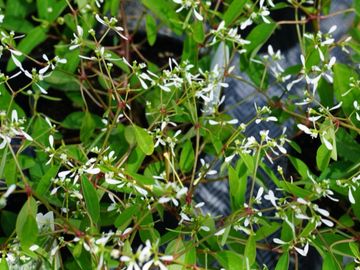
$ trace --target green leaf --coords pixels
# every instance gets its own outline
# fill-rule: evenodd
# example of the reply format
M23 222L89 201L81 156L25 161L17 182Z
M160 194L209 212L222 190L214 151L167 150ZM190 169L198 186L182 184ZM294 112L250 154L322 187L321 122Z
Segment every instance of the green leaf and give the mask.
M345 227L343 228L350 228L354 226L355 224L354 220L347 214L342 215L339 219L339 223L343 226Z
M256 235L254 237L256 241L259 241L264 239L274 233L279 229L281 225L279 223L275 222L271 222L270 224L266 223L262 226L256 231Z
M155 179L154 181L153 177L150 177L142 175L129 171L127 171L126 174L127 174L133 178L135 181L144 185L154 185L155 183Z
M95 130L96 126L95 120L93 118L91 114L87 111L82 121L80 132L80 140L83 142L87 142L92 136Z
M279 259L276 265L276 266L275 270L288 270L289 268L289 255L286 251L286 253L282 254Z
M294 157L289 156L289 158L292 164L295 168L302 178L308 178L307 172L310 171L305 163L299 159Z
M9 16L5 16L3 23L0 25L5 29L10 31L14 31L18 33L24 33L26 34L30 32L34 27L31 23L25 20L19 20L19 18L17 17ZM13 1L9 1L7 2L11 2Z
M0 259L0 270L9 270L9 267L5 258L5 257L1 258Z
M41 26L40 26L33 28L27 35L24 39L22 39L17 47L17 49L23 53L24 54L29 54L35 47L41 43L46 40L47 37L45 29ZM5 69L9 72L15 69L17 67L16 66L12 59L8 62L7 69ZM24 55L20 56L15 57L21 62L25 59Z
M116 227L121 230L123 230L132 222L132 218L138 214L140 209L139 210L139 206L135 205L133 205L125 209L121 213L117 218L114 223L115 227Z
M6 236L10 236L12 234L16 227L17 214L14 213L9 211L5 210L2 209L0 212L0 220L1 228L4 233Z
M132 146L136 145L136 141L135 132L134 128L131 126L126 126L125 129L124 136L127 142L130 146Z
M19 117L24 117L25 115L23 109L14 102L10 94L6 88L5 84L0 84L0 110L8 112L8 115L9 117L12 111L12 110L16 110L18 114ZM11 103L11 107L10 105Z
M268 40L276 28L278 26L274 23L272 23L268 24L264 23L255 27L250 33L247 37L246 39L250 41L250 44L245 45L244 47L247 51L247 55L250 55L250 58L256 54L267 40Z
M236 252L228 250L224 250L226 251L221 251L214 254L216 258L221 265L223 267L228 270L239 270L239 266L241 266L243 262L243 257L236 253Z
M301 148L296 142L292 141L290 141L289 144L296 152L300 154L302 153L302 149Z
M352 252L356 258L360 258L360 254L358 245L356 243L352 242L351 243L350 241L349 246Z
M193 35L193 37L194 41L200 44L204 43L205 37L204 27L202 22L198 20L195 20L192 27Z
M354 0L353 3L354 8L357 15L358 16L360 16L360 0Z
M144 129L135 125L134 124L133 129L135 135L136 141L138 145L144 154L149 155L150 155L153 153L154 149L153 139L151 135Z
M157 36L157 30L156 21L153 16L152 17L149 13L146 17L146 29L147 39L150 46L152 46L155 44Z
M332 107L334 104L334 92L333 85L328 82L324 79L322 78L319 82L319 84L317 90L319 94L320 100L322 105L326 107Z
M16 164L13 158L7 160L6 165L4 171L4 173L5 181L8 186L12 184L16 184L17 180L17 169Z
M198 55L198 45L195 41L192 36L186 36L184 43L182 55L181 59L184 61L188 60L188 61L196 66L197 65Z
M67 5L67 2L64 0L37 0L36 3L37 3L38 17L49 22L51 22L58 18Z
M298 197L305 198L311 195L312 193L310 190L304 189L292 183L288 182L282 181L280 185L278 186L284 189Z
M116 66L123 70L124 72L129 73L130 73L130 69L129 68L125 63L121 57L116 53L110 50L105 50L106 55L107 54L110 54L110 62L114 64Z
M225 245L229 235L231 228L231 226L227 226L225 229L224 233L221 238L221 246L224 246Z
M316 160L317 166L320 171L321 171L325 170L328 166L330 161L331 155L331 153L324 144L321 144L317 151Z
M57 70L52 71L51 75L45 78L44 79L45 82L52 85L57 87L61 86L61 89L68 90L77 90L79 87L79 83L74 76L68 73L69 72L65 72L55 69Z
M157 16L161 20L173 30L175 34L180 35L182 31L178 13L176 13L175 9L175 5L176 4L171 1L165 0L141 0L142 3Z
M243 8L247 1L245 0L233 0L232 2L224 14L223 19L225 22L226 26L228 26L231 24L239 17L243 10Z
M184 270L190 269L185 265L197 265L196 264L196 249L193 245L191 248L191 243L188 244L190 244L188 248L186 250L188 251L185 254L185 261L184 259L185 264L181 269Z
M86 113L84 112L73 112L66 116L66 118L61 122L61 126L68 129L81 129L85 116L86 118ZM100 127L103 125L99 116L95 115L91 115L92 119L95 121L95 125L98 127Z
M264 65L256 62L250 61L247 64L247 66L246 71L251 80L255 83L254 84L258 86L260 90L266 90L268 87L268 81L269 77L268 75L267 70Z
M36 241L38 233L38 229L36 221L37 207L36 201L31 197L30 196L23 206L18 215L16 222L16 232L20 240L22 246L24 247L28 247Z
M45 173L40 180L36 188L36 193L40 195L44 195L47 191L48 192L51 185L51 179L52 179L56 176L60 166L58 165L53 165L55 166L51 166Z
M302 231L300 235L300 237L304 237L305 238L309 236L316 228L317 225L315 221L309 220L309 221L306 225L304 229Z
M91 218L94 223L97 223L100 216L100 209L99 200L96 191L95 187L93 185L84 174L82 177L82 189L86 205L87 210Z
M8 148L9 150L8 146L5 146L5 147L2 153L1 153L2 155L0 165L0 179L4 178L4 175L6 162L8 155Z
M241 208L242 207L244 202L245 202L245 194L247 186L247 175L248 170L245 164L242 160L239 159L237 163L236 169L235 169L231 166L228 167L229 181L229 183L231 206L234 211Z
M247 269L247 266L250 266L254 264L256 257L256 242L254 236L250 236L246 244L244 254L243 269Z
M334 257L332 256L335 256L331 253L326 253L324 257L323 256L323 261L322 270L339 270L342 268L340 268L338 263Z
M354 100L360 100L360 92L355 89L349 92L350 88L349 83L350 85L350 78L353 77L357 79L358 77L354 70L350 67L344 64L336 63L333 68L334 74L334 85L335 95L338 101L338 102L342 102L342 109L348 117L354 110L353 105Z
M187 173L191 171L193 167L194 163L195 157L193 146L190 140L187 140L183 146L180 157L180 161L179 165L181 170L183 173Z
M70 267L66 267L66 269L77 269L86 270L94 268L92 266L91 256L90 253L86 251L81 243L77 243L74 248L69 246L68 247L73 256L75 260L71 266Z
M6 0L5 14L5 18L9 16L10 17L15 17L19 19L23 19L30 13L34 10L34 5L28 1L18 0L8 0L7 2Z
M146 156L143 152L139 147L135 147L137 148L134 148L129 157L126 164L126 170L128 171L137 172Z
M34 244L38 236L38 228L37 224L36 219L35 217L31 215L27 215L26 217L22 228L21 231L17 231L17 234L23 247L29 247L33 244Z

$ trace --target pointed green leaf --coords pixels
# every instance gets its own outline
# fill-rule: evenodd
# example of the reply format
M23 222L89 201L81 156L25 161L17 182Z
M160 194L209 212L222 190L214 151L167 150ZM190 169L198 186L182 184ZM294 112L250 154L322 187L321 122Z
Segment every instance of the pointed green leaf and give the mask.
M187 140L183 146L180 157L180 161L179 165L182 172L185 173L190 172L192 169L194 164L195 156L193 146L190 140Z
M223 18L227 26L233 23L239 16L242 13L243 9L244 6L247 1L245 0L233 0L229 7L227 9L225 13Z
M143 153L147 155L151 155L153 153L154 149L153 139L151 135L144 129L135 125L134 124L133 129L137 143L140 148L143 152Z
M288 270L289 268L289 254L287 253L285 253L281 255L276 265L276 266L275 270Z
M84 174L82 177L82 189L86 205L87 210L93 222L95 223L99 220L100 214L100 209L99 200L96 191L95 187L93 185Z
M58 165L54 165L47 170L40 180L36 188L36 190L37 194L42 195L44 195L49 189L51 185L51 179L55 177L56 176L59 169L59 167Z
M86 112L84 117L82 121L80 132L80 139L82 142L86 142L90 139L94 132L96 127L96 125L95 121L92 116L91 113L87 112Z
M156 21L153 16L152 16L148 14L146 17L146 29L147 39L150 46L152 46L155 44L157 36L157 32Z
M246 38L246 39L250 41L250 43L243 47L247 50L247 55L250 55L250 58L257 53L264 44L270 37L276 28L277 25L274 23L267 24L266 22L255 27Z
M36 201L31 197L30 196L23 206L18 215L16 222L16 232L20 240L22 246L24 247L28 247L36 241L38 233L38 229L36 221L37 207Z
M247 186L247 174L248 170L245 164L242 160L239 160L235 169L229 165L228 169L229 179L229 183L231 206L233 210L236 210L242 207L244 202L245 202L245 194Z
M1 258L0 259L0 270L9 270L9 267L5 258L5 257Z
M252 266L250 265L254 264L256 257L256 242L254 236L250 236L248 240L247 241L245 248L243 266L244 264L244 269L247 269L247 266Z
M317 167L318 167L320 171L322 171L326 169L330 161L331 155L331 150L330 152L324 144L321 144L317 151L316 159Z
M200 43L200 44L204 42L205 38L204 26L202 21L197 20L195 21L194 21L192 29L193 31L193 39L196 41L194 42Z

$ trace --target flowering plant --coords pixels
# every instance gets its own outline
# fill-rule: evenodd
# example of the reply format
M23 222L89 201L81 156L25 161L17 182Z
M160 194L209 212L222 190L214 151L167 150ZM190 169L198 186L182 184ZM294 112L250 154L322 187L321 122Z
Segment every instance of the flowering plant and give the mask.
M323 269L360 269L359 235L360 215L360 128L359 31L360 1L356 0L348 6L328 1L294 0L281 1L247 0L206 1L200 0L152 0L130 1L104 0L0 0L1 61L0 98L0 269L279 269L299 268L312 252ZM283 29L291 29L295 35L295 45L287 50L295 53L295 63L291 63L289 54L273 44ZM334 18L343 22L342 27L323 23ZM275 16L279 11L291 15L290 19Z

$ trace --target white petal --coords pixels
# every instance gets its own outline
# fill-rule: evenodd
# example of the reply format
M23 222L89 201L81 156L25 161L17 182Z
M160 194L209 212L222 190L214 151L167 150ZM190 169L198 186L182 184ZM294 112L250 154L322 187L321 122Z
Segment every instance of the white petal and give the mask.
M273 242L280 245L286 244L288 243L278 238L275 238L274 237Z
M122 181L109 178L105 178L105 182L111 185L115 185L123 183L122 182Z
M352 193L351 186L348 191L348 197L351 204L355 204L356 202Z
M158 202L161 204L169 202L171 199L172 198L166 197L163 197L159 198Z
M323 140L325 145L328 150L332 150L333 149L333 145L324 137L322 137Z
M3 197L7 198L16 188L16 186L17 185L13 184L11 185L10 185L6 192L3 194Z
M17 58L16 59L14 55L11 55L13 61L16 66L22 70L23 70L23 68L21 63Z
M226 122L229 124L238 124L239 120L238 122L238 119L233 119Z
M232 155L231 155L225 158L225 162L228 163L235 157L235 154L234 154Z
M50 135L49 138L49 143L51 148L53 148L54 144L54 139L53 135Z
M18 115L16 110L12 110L11 119L12 122L18 122Z
M218 236L219 236L224 234L225 230L225 228L224 228L220 230L213 235Z
M337 25L333 25L329 30L328 32L329 34L335 32L337 28Z
M90 168L84 171L88 173L90 174L94 174L93 175L100 173L100 169L98 168Z
M210 126L211 125L217 125L220 123L211 119L209 121Z
M160 259L163 261L170 261L174 260L174 257L171 255L163 255L165 256L161 256Z
M69 170L65 171L61 171L58 175L59 178L64 179L67 175L71 173L71 171Z
M321 219L321 222L325 224L325 225L329 227L333 227L334 225L335 224L331 221L326 219Z
M200 21L203 21L203 18L200 13L197 12L195 8L193 11L194 11L194 14L196 18Z
M25 138L26 139L29 141L33 141L33 139L29 134L24 131L21 132L21 133Z
M41 93L46 94L48 93L45 89L38 84L36 82L36 84L40 90Z

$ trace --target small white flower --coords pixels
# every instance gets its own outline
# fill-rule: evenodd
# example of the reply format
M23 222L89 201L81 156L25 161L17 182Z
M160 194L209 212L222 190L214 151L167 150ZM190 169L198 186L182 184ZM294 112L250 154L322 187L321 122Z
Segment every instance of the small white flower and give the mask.
M264 196L264 199L269 200L274 207L277 207L276 201L279 199L277 198L272 190L269 190L267 195Z

